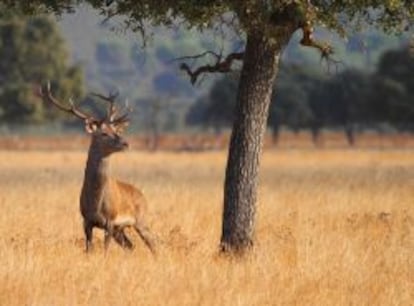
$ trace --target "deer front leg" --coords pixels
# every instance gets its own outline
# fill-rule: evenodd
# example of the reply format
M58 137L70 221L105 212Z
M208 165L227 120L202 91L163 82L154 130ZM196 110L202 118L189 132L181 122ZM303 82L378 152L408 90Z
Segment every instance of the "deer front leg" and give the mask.
M105 231L104 244L104 248L106 252L107 250L112 237L114 234L114 228L112 224L108 221L107 221L104 229Z
M93 224L85 220L84 223L85 242L85 251L88 253L92 246L92 240Z

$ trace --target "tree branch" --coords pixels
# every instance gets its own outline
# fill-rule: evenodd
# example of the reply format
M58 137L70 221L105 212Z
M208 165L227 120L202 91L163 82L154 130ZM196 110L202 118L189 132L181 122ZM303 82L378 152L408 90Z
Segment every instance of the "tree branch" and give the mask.
M191 59L198 59L207 55L211 55L217 59L218 60L222 59L221 58L221 55L214 52L210 50L209 50L202 53L196 55L186 56L175 58L170 61L170 62L181 61Z
M332 46L327 43L321 42L314 39L313 36L314 29L310 21L306 21L301 27L303 32L303 36L300 42L301 45L318 49L321 53L321 57L324 58L329 59L329 58L334 52Z
M313 35L314 33L314 29L312 23L313 18L314 20L314 8L310 0L307 0L307 10L305 19L299 26L302 30L303 36L300 42L301 45L317 49L321 55L321 61L326 60L329 72L332 63L338 71L338 65L344 63L333 59L332 56L334 54L334 50L332 46L328 43L319 41L314 39Z
M222 61L222 56L211 51L207 51L201 54L193 56L180 58L180 59L184 59L189 58L196 59L201 57L207 54L212 54L216 57L217 61L214 65L209 65L209 64L201 66L194 70L191 69L187 63L183 63L180 65L180 69L186 72L190 76L191 82L194 85L201 74L206 73L212 73L216 72L223 73L230 72L234 60L239 60L239 61L243 60L244 52L236 52L228 54Z

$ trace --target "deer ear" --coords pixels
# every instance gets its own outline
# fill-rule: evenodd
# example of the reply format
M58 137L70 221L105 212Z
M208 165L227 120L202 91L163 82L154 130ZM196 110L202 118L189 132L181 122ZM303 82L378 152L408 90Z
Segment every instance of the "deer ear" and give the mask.
M86 120L85 123L85 129L87 133L91 134L96 131L98 127L96 123L97 122L89 121L91 120Z

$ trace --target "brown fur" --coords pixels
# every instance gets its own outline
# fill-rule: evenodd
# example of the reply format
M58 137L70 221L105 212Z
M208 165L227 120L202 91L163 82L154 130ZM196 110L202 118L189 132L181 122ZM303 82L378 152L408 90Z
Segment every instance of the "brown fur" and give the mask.
M92 131L92 139L89 151L84 180L80 200L80 210L84 220L84 227L86 239L86 250L88 251L92 244L92 231L94 227L102 228L105 232L105 248L107 248L112 237L117 243L126 248L134 247L124 231L125 227L133 227L151 251L154 252L154 246L153 239L144 221L144 216L147 205L146 199L141 191L130 184L119 181L110 177L109 172L109 160L112 153L122 151L127 147L127 143L109 125Z
M147 203L142 192L133 186L127 183L112 179L109 179L107 188L111 191L107 196L108 197L107 201L114 204L106 208L105 209L105 213L110 220L114 221L117 216L124 215L134 216L138 220L142 219L146 209Z
M97 227L105 230L105 248L106 250L112 237L123 247L132 248L132 244L124 232L125 227L132 226L152 252L154 252L154 244L150 233L144 222L143 218L146 207L146 201L141 191L129 184L112 179L109 175L109 158L113 153L123 151L128 147L128 143L121 137L122 130L129 124L128 112L121 114L115 106L114 101L118 94L112 94L107 97L100 94L92 94L109 103L106 116L101 119L89 115L75 107L72 101L70 107L62 105L52 94L50 83L48 83L45 91L39 87L39 95L61 110L70 114L84 121L86 133L91 134L91 141L82 189L80 197L80 210L83 217L86 242L86 252L91 248L93 228Z

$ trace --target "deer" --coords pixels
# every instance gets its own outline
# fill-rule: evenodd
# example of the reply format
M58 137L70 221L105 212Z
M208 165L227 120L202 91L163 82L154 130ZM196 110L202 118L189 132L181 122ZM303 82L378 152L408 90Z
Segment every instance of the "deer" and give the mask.
M80 197L80 212L83 218L83 227L85 238L85 250L87 254L92 248L92 236L94 227L104 230L104 249L107 250L112 237L123 249L133 249L133 244L124 231L127 227L133 227L150 251L155 255L155 246L153 237L145 222L144 217L147 207L147 202L141 190L128 183L113 178L110 174L110 157L115 153L125 151L130 144L122 137L122 133L129 123L129 114L131 109L127 107L121 112L115 105L115 100L119 93L111 94L107 96L96 93L91 94L108 103L106 115L100 118L90 115L76 107L71 98L68 107L52 95L49 81L45 90L39 86L39 96L49 102L60 110L70 114L83 121L85 125L85 130L91 137Z

